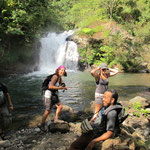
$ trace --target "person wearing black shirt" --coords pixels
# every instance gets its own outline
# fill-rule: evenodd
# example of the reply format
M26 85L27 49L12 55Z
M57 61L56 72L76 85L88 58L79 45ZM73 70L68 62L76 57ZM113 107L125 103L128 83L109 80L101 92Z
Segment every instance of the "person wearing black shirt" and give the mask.
M8 90L6 86L0 82L0 136L3 140L4 138L4 130L9 126L11 122L10 119L10 115L9 110L12 111L13 111L13 106ZM8 110L7 103L9 107L9 108Z

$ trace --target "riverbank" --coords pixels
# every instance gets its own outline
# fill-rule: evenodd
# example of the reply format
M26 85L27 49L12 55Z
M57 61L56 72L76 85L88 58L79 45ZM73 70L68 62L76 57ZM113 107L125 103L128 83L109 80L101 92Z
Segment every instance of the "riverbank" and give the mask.
M22 128L14 129L7 133L5 141L0 141L1 150L8 149L6 150L16 149L14 150L20 149L24 150L28 149L37 150L45 150L43 149L52 150L67 150L72 142L79 136L81 135L81 128L80 130L81 121L89 116L93 111L94 106L94 102L92 102L90 107L85 109L84 111L76 112L73 111L72 108L65 105L63 109L60 117L67 122L63 124L56 124L48 120L47 125L48 132L41 131L37 126L41 119L41 116L35 116L28 122L28 126L22 126ZM117 137L109 139L103 142L99 142L95 145L94 150L98 150L101 147L102 150L131 150L146 150L150 149L149 139L150 131L150 101L142 97L138 96L128 102L126 101L122 102L125 107L129 117L126 119L121 127L121 131ZM50 116L53 121L54 115L54 111ZM21 125L24 122L20 122Z

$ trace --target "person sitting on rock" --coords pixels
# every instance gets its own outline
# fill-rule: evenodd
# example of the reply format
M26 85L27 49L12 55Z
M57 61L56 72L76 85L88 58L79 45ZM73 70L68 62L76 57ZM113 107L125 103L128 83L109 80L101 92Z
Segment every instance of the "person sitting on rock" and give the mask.
M112 110L108 112L109 113L105 116L104 123L100 126L102 127L98 126L100 128L96 128L96 130L93 130L86 133L82 133L82 135L73 142L70 147L69 150L92 150L93 147L96 142L103 141L108 139L114 135L114 130L115 130L117 126L117 122L118 114L117 110ZM113 107L117 105L118 94L113 88L112 90L108 90L104 93L103 100L103 106L104 110L105 110L113 106ZM102 128L103 126L103 130Z
M54 123L62 123L65 121L58 119L58 118L62 109L63 106L59 99L58 94L58 90L67 90L67 88L65 84L63 82L61 77L63 76L67 76L67 74L65 70L66 70L65 66L61 65L63 66L59 66L56 70L55 74L53 74L50 80L48 85L48 89L44 91L44 101L45 111L42 117L42 121L40 125L37 126L40 127L41 130L46 131L45 122L47 118L50 113L53 106L54 104L57 107L55 119L54 117Z
M9 111L12 111L13 110L13 106L8 90L6 86L0 82L0 136L2 139L3 141L5 138L4 132L6 128L7 129L11 123L11 119ZM9 105L9 109L10 110L8 110L7 104Z

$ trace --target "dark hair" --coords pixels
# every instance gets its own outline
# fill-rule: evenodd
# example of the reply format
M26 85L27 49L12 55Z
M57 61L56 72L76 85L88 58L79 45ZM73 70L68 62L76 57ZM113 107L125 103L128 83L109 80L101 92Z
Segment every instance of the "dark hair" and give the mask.
M116 104L118 99L118 94L116 90L112 89L108 89L107 91L112 93L112 98L114 98L115 99L114 104Z
M56 68L55 74L59 75L59 72L58 74L59 70L57 69ZM65 76L67 76L67 72L65 70L64 75Z

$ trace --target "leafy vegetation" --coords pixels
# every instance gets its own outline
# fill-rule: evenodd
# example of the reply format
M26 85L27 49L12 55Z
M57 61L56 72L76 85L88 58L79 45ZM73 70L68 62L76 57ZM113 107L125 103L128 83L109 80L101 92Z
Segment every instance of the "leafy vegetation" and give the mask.
M3 0L1 1L0 2L0 54L0 65L6 67L10 65L8 64L13 64L19 62L21 57L25 60L25 58L28 62L29 57L28 53L33 54L32 42L36 39L40 37L39 32L44 27L50 22L51 24L57 22L56 19L54 9L51 3L51 1L47 0L42 1L38 0ZM29 48L31 52L22 48L24 46L22 45L28 45L28 50ZM30 59L32 59L33 55L30 55Z
M80 36L84 37L88 37L90 41L89 45L79 50L81 57L81 63L86 63L89 65L98 65L102 62L108 63L110 67L114 65L119 65L121 69L127 72L136 72L141 69L141 64L144 62L148 62L150 65L150 56L148 55L150 46L150 1L146 0L91 0L46 0L42 1L38 0L0 0L0 57L1 58L0 65L20 61L20 57L24 56L28 59L29 57L28 52L31 58L33 53L19 48L25 45L30 45L36 39L40 38L40 31L47 26L50 25L58 26L61 30L66 30L78 28L81 29L76 33Z
M147 110L142 108L142 104L139 102L135 102L133 105L133 107L136 112L135 112L132 114L138 117L140 117L142 115L146 117L149 115L150 115L150 111Z
M102 42L96 50L91 49L90 58L91 56L91 61L87 61L88 65L98 64L98 59L101 63L103 61L108 63L110 67L111 66L118 64L122 67L121 68L127 72L136 72L141 68L141 64L146 60L149 64L149 59L148 55L145 55L146 49L148 49L150 42L149 44L150 16L149 18L150 10L150 2L146 0L125 0L127 1L119 0L92 0L94 1L86 0L79 0L70 10L70 21L77 27L82 29L77 33L85 34L91 38L99 32L99 37ZM116 27L120 28L117 30L116 28L116 33L112 33L112 32L108 30L113 24L116 21ZM84 60L89 60L87 55L83 55L85 56ZM104 28L101 28L103 23ZM82 53L87 51L82 50ZM99 28L101 30L94 30ZM105 34L107 36L102 36Z

